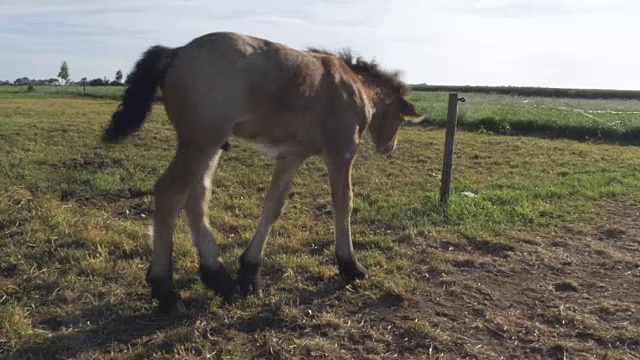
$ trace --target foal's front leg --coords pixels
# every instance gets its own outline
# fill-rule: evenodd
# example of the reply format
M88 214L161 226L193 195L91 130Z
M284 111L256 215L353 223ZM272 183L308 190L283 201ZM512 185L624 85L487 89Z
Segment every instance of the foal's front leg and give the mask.
M367 269L357 261L352 243L351 229L352 193L351 172L354 159L354 154L351 152L346 152L341 155L327 155L326 160L330 181L332 202L334 210L335 232L335 249L340 275L351 281L357 279L361 279L367 276Z
M265 196L263 212L257 228L249 245L240 257L240 267L238 279L238 283L241 295L246 296L252 293L260 294L259 271L263 250L272 225L281 214L288 193L289 193L296 171L307 156L296 152L278 155L270 186Z

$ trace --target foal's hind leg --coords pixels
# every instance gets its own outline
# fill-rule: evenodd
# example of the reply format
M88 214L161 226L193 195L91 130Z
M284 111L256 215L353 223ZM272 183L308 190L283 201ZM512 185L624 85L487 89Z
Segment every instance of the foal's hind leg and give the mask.
M202 282L227 302L231 302L233 296L235 292L235 283L226 270L221 257L221 252L213 236L208 219L207 213L210 196L210 185L211 177L216 167L221 151L216 151L209 163L208 168L201 177L201 181L195 182L190 188L185 207L185 210L191 231L193 243L199 253L200 275Z
M240 267L238 281L241 295L245 296L251 293L255 293L260 294L260 287L258 274L264 246L272 225L281 214L285 201L286 197L290 190L296 171L307 156L293 152L291 153L283 154L278 157L272 177L270 186L265 196L263 212L257 228L249 245L240 257Z
M211 152L204 151L191 147L179 146L175 156L168 168L161 176L156 183L154 191L155 199L155 205L153 239L153 251L152 258L147 275L147 280L151 286L152 296L159 301L159 311L172 314L183 312L185 309L173 280L172 258L173 244L173 236L175 228L175 221L179 213L185 204L190 185L195 181L201 182L202 174L207 170Z

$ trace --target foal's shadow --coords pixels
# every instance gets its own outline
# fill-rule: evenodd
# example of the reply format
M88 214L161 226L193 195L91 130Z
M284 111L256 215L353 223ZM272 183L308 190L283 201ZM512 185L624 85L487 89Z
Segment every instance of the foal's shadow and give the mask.
M251 316L242 318L224 325L224 330L233 330L244 333L249 334L266 331L282 332L287 331L300 332L306 329L308 325L292 319L281 311L285 308L281 302L268 303L263 301L262 305L254 310ZM298 306L316 308L314 307L326 308L333 297L346 290L346 283L332 279L324 279L321 284L314 286L310 289L296 292L296 302Z
M140 346L145 342L144 338L160 331L182 327L193 323L208 311L207 299L197 297L184 299L188 312L181 316L169 317L153 311L128 314L124 304L118 304L106 303L86 308L79 313L72 316L51 317L41 322L40 326L56 332L54 335L31 343L17 349L11 354L10 358L22 359L35 358L57 359L66 358L75 358L89 351L99 349L109 352L118 352L125 351L130 346ZM160 343L154 342L154 348L170 353L183 343L175 339L167 339Z
M305 280L316 284L304 290L297 290L293 301L304 319L289 314L290 309L281 302L263 302L261 307L254 310L250 316L240 318L223 326L221 331L233 330L247 334L262 332L273 332L281 334L294 333L302 334L310 331L319 336L328 336L334 330L333 325L317 320L318 314L329 311L335 314L364 314L368 316L385 317L393 317L397 312L407 308L410 304L403 294L399 294L389 288L380 289L380 293L374 296L367 296L362 294L362 285L341 279L338 275L330 277L319 277L309 276ZM358 298L354 300L352 295Z
M17 349L9 358L23 359L36 358L76 358L90 351L97 351L101 353L124 353L131 347L144 347L148 343L154 350L169 354L179 347L193 340L189 337L169 337L159 340L154 337L151 345L150 337L159 332L187 327L195 323L209 314L212 294L208 291L195 296L182 298L188 311L183 315L172 317L157 313L151 309L145 312L138 310L131 310L127 304L104 303L86 308L71 316L51 317L37 324L55 334L30 343ZM234 321L216 324L216 332L221 334L231 330L249 334L262 331L303 331L308 325L290 319L281 312L282 308L281 304L264 302L250 316L241 318ZM339 300L342 292L353 291L346 288L351 284L336 277L323 278L311 276L307 278L313 285L306 290L297 291L296 296L300 305L313 308L317 307L324 308ZM176 279L188 288L196 279L187 277L182 279ZM145 298L138 301L151 301Z

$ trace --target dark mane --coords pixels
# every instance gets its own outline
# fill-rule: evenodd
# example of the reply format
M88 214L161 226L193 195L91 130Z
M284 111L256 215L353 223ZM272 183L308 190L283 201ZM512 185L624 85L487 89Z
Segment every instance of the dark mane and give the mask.
M310 52L339 57L351 69L358 74L363 75L373 80L380 85L390 88L396 93L403 96L408 93L408 88L406 84L400 80L400 71L384 71L374 60L368 61L359 56L355 57L349 48L344 49L336 53L321 49L311 47L306 50Z

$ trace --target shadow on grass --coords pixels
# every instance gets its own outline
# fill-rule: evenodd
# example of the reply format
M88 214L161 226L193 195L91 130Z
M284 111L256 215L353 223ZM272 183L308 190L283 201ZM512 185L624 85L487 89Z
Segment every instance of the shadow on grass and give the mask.
M54 335L30 343L19 348L11 354L10 358L20 359L41 358L52 359L75 358L88 351L100 349L104 352L123 352L130 346L144 346L148 337L159 331L183 327L194 322L207 311L206 306L197 305L205 300L199 299L185 299L189 312L183 316L172 318L153 312L147 312L132 314L123 314L121 306L108 303L89 307L70 317L62 317L52 316L39 324L51 331L56 331ZM153 348L165 352L170 352L181 344L180 340L169 339L161 343L154 342Z
M210 308L214 295L208 291L199 295L182 298L188 311L184 314L173 318L157 313L149 308L133 314L129 304L104 303L75 311L71 314L54 315L39 322L37 326L54 334L46 337L35 337L9 355L9 359L59 359L76 358L90 352L103 354L122 353L129 352L133 348L144 348L143 352L147 355L152 353L173 354L178 347L193 342L193 336L183 334L182 330L198 322L210 320ZM294 321L285 315L283 304L264 302L247 316L240 316L232 321L213 323L214 327L209 329L212 335L223 337L226 332L233 331L248 334L267 331L273 331L281 333L307 331L310 325ZM297 294L302 304L324 307L335 301L336 292L345 291L346 284L338 279L333 278L315 282L313 288ZM176 278L177 287L182 291L186 288L194 286L198 279L190 278ZM152 301L146 296L131 300L133 302L141 302ZM222 305L221 311L237 311ZM156 333L162 333L166 336L156 337ZM322 327L320 324L311 327Z

